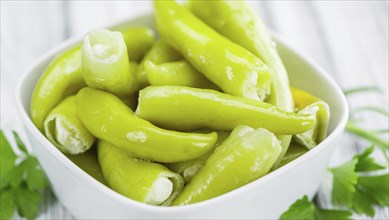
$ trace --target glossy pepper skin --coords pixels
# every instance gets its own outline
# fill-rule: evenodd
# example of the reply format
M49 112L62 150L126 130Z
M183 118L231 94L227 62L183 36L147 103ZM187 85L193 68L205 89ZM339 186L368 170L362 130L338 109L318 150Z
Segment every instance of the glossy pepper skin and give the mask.
M65 154L66 158L67 157L75 164L84 171L94 178L100 182L105 185L107 185L107 184L104 178L97 156L97 151L95 146L89 150L83 153L78 155L75 155Z
M207 88L211 89L220 90L216 85L211 82L200 73L192 67L190 63L185 60L178 61L165 63L157 65L150 61L146 62L144 65L150 85L159 86L168 85L185 86L199 88Z
M301 89L295 88L296 87L291 87L291 90L293 98L295 105L295 109L298 111L302 110L302 109L311 104L318 101L321 101L321 99Z
M162 165L157 163L146 161L132 157L125 153L120 149L104 141L98 141L98 158L101 165L104 176L110 187L114 190L127 197L135 200L141 202L154 205L169 205L174 198L182 191L184 182L181 176L171 171ZM168 189L164 189L164 185L166 188L166 181ZM161 185L160 179L164 181Z
M151 48L144 57L141 62L139 66L139 68L137 72L137 78L140 84L140 88L143 88L149 85L151 83L149 83L146 71L144 68L145 63L149 61L152 62L157 65L162 63L182 60L183 59L182 55L170 46L163 40L160 39L155 42Z
M326 103L319 98L303 90L297 88L291 87L291 89L296 108L294 109L301 114L310 114L315 116L316 120L314 128L310 129L310 130L303 133L294 135L293 138L294 141L308 149L311 149L325 139L327 135L327 131L329 123L330 115L330 109L327 103Z
M297 113L305 115L310 114L316 117L315 124L313 128L307 131L293 136L293 140L300 144L308 149L312 149L327 137L327 132L330 116L330 109L327 103L323 101L317 101L307 106Z
M308 152L308 149L298 144L292 142L289 147L288 150L283 158L282 158L280 166L283 166L287 164L301 156L307 152Z
M238 126L224 142L216 150L208 159L205 164L193 178L191 182L185 186L184 190L171 205L184 205L198 202L213 198L233 190L263 176L268 173L281 152L281 147L275 136L267 130L260 128L255 130L247 126Z
M122 28L118 30L122 35L127 48L128 57L130 61L138 62L142 61L141 60L154 43L155 39L155 35L152 29L144 27L128 27L126 28Z
M62 53L53 59L40 78L35 88L31 98L31 105L30 110L31 114L31 118L36 127L41 131L43 131L43 123L48 113L67 96L77 93L81 88L86 86L86 85L81 74L81 53L80 46L78 45Z
M47 117L44 122L44 131L45 135L49 140L53 144L61 151L65 153L72 154L80 154L86 151L91 148L95 140L94 136L87 130L81 122L77 115L76 102L76 96L70 96L65 99L49 113Z
M156 22L159 32L166 42L178 51L200 72L219 87L226 93L257 100L264 100L270 91L271 82L271 78L268 67L261 60L239 45L232 42L215 31L204 23L185 8L174 1L154 1Z
M230 132L226 132L218 131L218 140L215 146L211 151L204 155L192 160L174 163L166 164L164 165L174 172L182 176L185 182L185 183L189 183L193 177L203 166L208 159L213 153L218 146L224 142L226 138L230 135Z
M244 1L215 0L209 1L195 0L191 0L189 4L190 10L203 21L220 33L228 38L232 41L242 46L261 59L269 68L272 80L272 87L268 102L286 111L292 112L294 107L292 96L289 87L289 81L287 72L277 51L276 44L272 39L267 29L261 19L248 4ZM281 142L283 151L275 164L276 169L287 150L291 140L291 136L277 136Z
M208 134L187 133L165 130L157 127L149 122L138 117L118 98L110 93L90 88L84 88L78 93L76 102L78 111L78 116L87 129L96 137L119 147L133 156L144 159L161 162L178 162L193 159L205 154L211 150L217 141L217 133L215 132Z
M227 94L212 90L177 86L150 86L140 91L136 113L140 117L157 125L168 129L183 130L191 130L205 127L225 131L230 131L239 125L247 125L256 128L262 127L277 134L297 134L308 130L313 127L315 120L314 116L308 115L301 115L291 112L286 112L272 105L267 103Z
M135 75L137 68L135 64L131 65L128 57L126 45L121 33L116 31L111 31L104 29L100 29L90 32L85 38L82 47L82 74L85 81L89 87L105 90L122 97L130 95L134 93L138 87L138 83Z

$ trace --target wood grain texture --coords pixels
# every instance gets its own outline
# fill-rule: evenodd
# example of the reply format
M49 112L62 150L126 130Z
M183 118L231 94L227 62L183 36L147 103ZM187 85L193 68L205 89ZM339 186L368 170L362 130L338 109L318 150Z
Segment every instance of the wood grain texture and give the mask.
M284 39L304 54L319 63L336 81L343 88L368 85L376 85L383 89L383 94L374 93L352 96L349 100L351 108L366 105L377 105L387 109L389 101L388 88L389 78L389 44L388 1L250 1L251 5L255 8L269 27L283 36ZM19 2L1 1L1 127L9 130L14 129L20 131L21 125L15 122L15 110L13 102L13 90L21 73L39 56L65 39L73 36L84 35L90 30L108 25L126 18L133 17L152 10L152 3L148 1L30 1ZM340 142L331 162L331 167L351 158L353 154L363 150L368 144L346 134ZM50 194L46 194L44 205L39 219L73 219L72 215ZM360 118L364 119L364 126L372 129L389 127L388 118L370 114L360 114ZM316 200L318 204L324 207L330 207L329 184L323 184ZM389 219L389 209L378 209L374 219ZM355 218L366 219L366 216L354 216ZM379 158L380 154L374 154Z

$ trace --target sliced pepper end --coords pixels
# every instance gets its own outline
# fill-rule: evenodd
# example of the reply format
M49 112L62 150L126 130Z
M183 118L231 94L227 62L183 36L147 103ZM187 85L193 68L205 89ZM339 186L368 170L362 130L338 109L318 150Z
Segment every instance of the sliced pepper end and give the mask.
M54 144L61 152L70 154L74 155L83 153L88 150L92 147L94 141L94 137L90 135L84 136L86 135L81 135L81 131L61 116L57 115L52 115L47 118L44 123L44 131L46 136L52 144Z
M323 101L318 101L307 106L303 109L298 112L298 114L306 114L311 115L316 118L313 128L307 131L293 136L293 140L300 144L308 149L312 149L317 145L323 140L324 140L327 135L327 131L329 122L330 114L330 110L328 104Z

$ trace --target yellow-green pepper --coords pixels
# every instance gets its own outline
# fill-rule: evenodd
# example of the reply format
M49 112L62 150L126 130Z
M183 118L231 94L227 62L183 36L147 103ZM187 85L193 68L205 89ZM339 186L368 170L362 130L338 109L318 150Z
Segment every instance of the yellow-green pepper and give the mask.
M220 33L236 43L242 46L261 59L269 68L272 80L272 89L267 101L272 104L286 111L292 112L294 107L293 101L289 87L289 81L287 72L277 51L276 45L269 34L267 29L260 18L248 4L244 1L215 0L209 1L195 0L191 0L189 6L190 10L203 21ZM291 136L284 136L277 136L281 143L283 151L275 164L276 168L289 147Z
M43 131L43 123L48 113L59 103L66 97L77 92L79 90L86 85L81 74L81 53L80 46L78 45L60 54L52 60L39 80L35 88L31 98L31 107L30 105L31 118L36 127L41 131Z
M127 197L137 201L153 205L168 205L176 198L183 188L184 182L181 176L171 171L162 165L157 163L154 163L135 158L125 153L120 149L104 141L98 141L98 156L102 169L105 178L111 188Z
M175 50L164 41L160 39L159 40L155 42L151 49L150 49L142 60L140 64L139 68L137 72L137 78L140 84L140 88L143 88L150 84L148 81L148 79L144 66L146 62L150 61L157 65L165 62L169 62L181 60L183 58L182 55Z
M320 101L322 100L315 96L303 90L293 87L289 88L291 89L292 94L295 105L295 110L298 111L299 111L303 109L314 102Z
M264 100L270 92L271 82L271 78L268 67L261 60L239 45L232 42L215 31L200 20L184 7L179 5L174 1L154 1L156 21L157 27L162 38L170 45L182 54L193 66L196 69L225 92L230 94L257 100Z
M99 29L91 32L84 38L84 42L82 48L82 74L87 85L91 87L105 90L120 96L127 96L133 94L138 88L138 82L136 78L137 64L130 65L125 42L120 32L111 31L103 29Z
M211 82L200 73L196 70L185 60L180 61L164 63L157 65L150 61L146 62L144 65L148 80L150 84L156 86L169 85L184 86L202 88L207 88L211 89L220 90L216 85Z
M301 114L310 114L316 117L315 126L311 129L303 133L294 135L293 138L294 141L310 150L326 138L327 132L330 116L330 109L327 103L326 103L319 98L303 90L297 88L291 87L293 97L295 104L295 111Z
M106 181L105 180L98 160L97 155L96 147L92 147L92 148L82 154L76 155L65 154L66 158L67 157L75 164L84 171L94 178L100 182L105 185L107 185Z
M256 128L262 127L271 131L277 134L296 134L307 131L312 128L315 122L315 117L311 115L303 115L290 112L286 112L272 105L267 103L222 93L214 90L193 88L178 86L150 86L140 91L136 113L140 117L149 121L159 126L170 129L186 131L205 127L225 131L230 131L239 125L247 125Z
M61 151L65 153L74 154L79 154L84 152L88 150L94 143L95 139L83 125L79 119L77 115L76 104L76 96L70 96L65 99L49 113L47 117L44 122L44 132L46 136L50 141L53 144Z
M307 106L303 109L297 113L305 115L310 114L316 117L315 124L313 128L307 131L293 136L293 140L305 147L309 149L313 148L323 140L326 138L330 115L330 110L328 104L323 101L318 101Z
M268 173L281 152L282 149L276 137L267 130L260 128L256 130L247 126L238 126L224 142L215 151L208 159L203 167L193 177L192 181L186 186L181 194L174 201L172 205L183 205L195 203L219 196L255 180Z
M308 152L308 149L304 147L292 142L289 147L288 150L285 155L282 159L280 165L281 166L283 166L287 164L301 156L307 152Z
M117 31L121 31L125 44L126 44L128 56L131 61L140 62L141 60L147 52L151 47L154 42L155 38L155 35L152 29L144 27L129 27L125 28L122 28Z
M192 160L180 162L175 163L165 164L169 169L176 173L181 175L186 183L190 182L192 178L205 163L207 160L212 154L217 147L224 142L224 141L230 134L231 133L227 132L218 131L218 140L215 146L211 151L204 155Z
M188 160L196 158L205 154L211 150L217 141L217 132L207 134L185 133L166 130L157 127L147 121L137 117L120 99L110 93L90 88L83 88L77 95L77 100L76 100L78 116L87 129L96 137L121 148L131 155L139 158L161 162L176 162Z

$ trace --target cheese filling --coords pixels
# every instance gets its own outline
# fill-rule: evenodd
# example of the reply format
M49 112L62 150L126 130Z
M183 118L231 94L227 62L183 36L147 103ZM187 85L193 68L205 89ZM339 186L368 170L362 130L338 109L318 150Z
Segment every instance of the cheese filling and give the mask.
M166 201L171 195L173 191L173 184L171 180L169 178L165 177L161 177L156 180L151 187L147 196L146 197L145 203L155 205L159 205Z
M55 134L58 144L66 148L67 151L72 154L77 154L83 152L86 147L86 145L82 139L80 139L79 135L75 130L70 127L72 126L67 125L65 121L58 118L55 121Z

